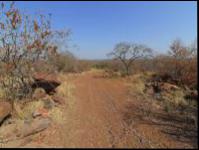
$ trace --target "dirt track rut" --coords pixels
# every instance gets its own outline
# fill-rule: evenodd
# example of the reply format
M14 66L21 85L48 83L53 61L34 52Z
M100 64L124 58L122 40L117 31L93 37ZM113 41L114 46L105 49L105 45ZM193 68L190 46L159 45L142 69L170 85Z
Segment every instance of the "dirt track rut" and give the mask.
M161 134L160 135L158 130L156 131L153 126L149 126L135 129L132 122L130 126L124 121L123 114L125 107L128 103L129 100L127 87L125 86L125 82L120 79L111 79L103 78L93 73L84 73L86 74L75 76L71 76L68 81L75 85L73 94L74 98L68 101L73 101L71 106L65 109L65 115L66 121L62 129L63 145L64 147L87 148L95 147L102 148L107 147L112 148L116 147L137 148L170 147L175 147L182 146L181 143L176 143ZM149 136L143 136L149 132L153 137L156 133L158 135L150 139Z

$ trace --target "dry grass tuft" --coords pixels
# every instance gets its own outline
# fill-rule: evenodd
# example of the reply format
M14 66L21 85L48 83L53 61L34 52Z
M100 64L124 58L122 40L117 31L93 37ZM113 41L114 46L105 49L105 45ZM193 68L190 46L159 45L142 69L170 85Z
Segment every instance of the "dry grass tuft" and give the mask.
M15 103L15 108L17 112L18 117L23 120L26 119L30 119L32 118L32 114L35 110L39 108L43 108L44 106L44 102L41 100L37 101L33 101L29 102L26 104L25 105L22 109L20 106L20 104Z
M65 103L69 105L69 107L73 107L72 106L74 103L73 90L74 92L75 86L71 83L67 81L69 80L67 76L63 74L60 74L59 78L61 79L62 83L56 90L57 90L57 94L61 96L65 99Z
M55 107L49 111L49 117L55 122L60 124L63 123L63 110L62 112L61 108Z
M0 100L4 98L5 96L4 90L1 88L0 89Z
M187 103L185 99L184 98L185 95L183 91L181 90L176 90L178 91L174 91L166 92L162 93L162 97L164 101L167 101L177 107L179 106L183 106L187 105Z
M130 76L130 85L129 85L131 89L132 93L139 94L139 95L143 95L145 94L144 92L145 88L145 84L148 79L154 74L150 72L145 72L147 73L142 74L144 73L137 74L133 74L135 75Z

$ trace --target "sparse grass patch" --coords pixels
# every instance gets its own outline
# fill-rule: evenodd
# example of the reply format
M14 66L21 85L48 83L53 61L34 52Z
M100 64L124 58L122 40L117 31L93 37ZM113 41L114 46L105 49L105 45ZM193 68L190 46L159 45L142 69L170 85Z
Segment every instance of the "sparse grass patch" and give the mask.
M184 98L185 95L183 91L182 90L179 90L175 91L171 91L166 93L166 92L162 94L162 97L164 101L167 101L177 107L179 106L183 106L188 104L187 103L185 99Z
M144 93L145 87L145 83L148 78L151 78L149 77L153 74L149 72L150 73L140 74L135 74L130 77L130 81L131 81L130 87L132 91L133 92L137 93L137 94L145 96L144 95L146 94Z
M4 98L5 96L4 90L1 88L0 89L0 100Z
M39 101L33 101L29 102L26 104L25 105L23 109L22 107L21 109L20 104L15 103L15 108L17 112L18 117L23 120L26 119L30 119L32 118L32 114L35 110L39 108L43 108L44 106L44 102L41 100L37 100Z
M50 118L53 118L51 119L57 123L61 123L59 124L63 123L63 113L61 109L57 107L55 107L49 111L49 114Z
M66 75L64 74L60 74L59 78L61 79L62 83L56 90L57 90L57 94L61 96L65 99L65 103L69 105L69 107L73 107L71 106L74 105L74 101L73 92L75 87L72 83L68 82L68 79Z
M195 100L188 100L185 98L186 94L186 91L182 88L179 87L175 89L170 89L166 90L166 89L163 88L157 93L153 88L153 83L152 78L154 74L153 72L147 72L143 73L138 73L133 75L128 78L131 81L129 85L130 87L130 94L135 96L140 99L146 99L153 100L150 102L158 105L163 108L166 112L179 111L183 111L183 112L187 111L187 109L195 108L196 107L196 103ZM148 94L148 90L152 90L150 92L152 93ZM166 87L167 84L164 84L166 85L162 84ZM150 83L148 85L148 82L152 82ZM169 85L172 86L172 84ZM159 95L158 97L156 96Z
M45 101L43 100L39 100L37 101L33 101L29 102L23 106L23 108L20 107L22 106L18 103L15 103L15 108L17 112L17 114L19 118L19 120L27 120L25 119L31 120L33 119L32 115L35 110L41 109L45 107ZM54 107L51 109L49 109L49 113L48 114L51 119L55 122L57 123L61 123L63 122L63 118L62 109L58 107Z
M133 83L132 87L133 91L137 93L138 94L143 94L143 92L145 88L144 82L140 79L136 79L138 80L134 80Z

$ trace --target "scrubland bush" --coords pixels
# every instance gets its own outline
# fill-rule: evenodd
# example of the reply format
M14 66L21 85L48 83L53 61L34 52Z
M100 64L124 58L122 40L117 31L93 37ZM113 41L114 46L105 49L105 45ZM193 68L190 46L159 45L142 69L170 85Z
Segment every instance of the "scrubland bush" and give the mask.
M63 52L56 55L57 56L50 57L48 61L52 69L53 70L59 72L76 72L77 66L77 61L75 57L74 55L73 57L73 54L67 51L68 52Z
M145 75L141 74L136 74L132 76L131 79L132 84L131 89L133 90L134 94L143 95L144 94L145 84L145 79L142 77Z
M122 63L120 61L116 60L110 60L110 62L108 64L108 69L113 71L114 72L120 72L121 74L125 74L125 70Z
M88 60L79 60L81 59L77 60L76 72L82 73L81 72L90 70L92 68L93 64L93 62Z
M92 66L93 68L100 69L104 70L107 74L108 72L110 77L114 74L117 73L121 73L121 75L124 71L125 72L122 63L117 60L101 60L103 61L98 61L94 62L94 64Z
M93 65L92 66L93 68L100 69L107 69L109 66L108 62L102 61L98 61L100 62L97 62Z
M154 63L154 59L152 58L148 59L143 59L135 60L135 61L131 68L129 69L134 69L130 72L132 72L132 74L142 73L151 72L155 72Z
M183 86L187 86L190 88L197 88L197 49L196 45L194 46L189 47L185 47L180 41L181 40L176 40L171 44L170 48L170 52L169 50L168 55L161 55L157 56L154 60L154 71L161 76L168 76L169 79L170 77L170 81L178 85Z
M186 119L190 121L195 122L197 127L197 122L195 121L197 117L197 90L197 49L196 44L189 46L184 46L178 39L171 44L170 50L168 54L155 56L153 59L136 60L133 67L135 74L132 75L129 81L131 82L130 86L131 92L130 94L137 98L141 100L145 100L150 103L151 103L151 107L158 105L157 109L160 109L166 111L166 114L170 115L172 114L176 114L176 117L180 116L184 119L187 124ZM151 110L156 108L150 108Z
M58 48L54 39L64 38L66 34L61 31L53 31L51 28L50 16L41 15L35 16L35 20L30 16L21 13L19 9L16 8L14 2L10 3L10 5L5 6L5 3L2 2L0 8L0 55L1 72L0 77L0 86L4 91L5 99L9 100L13 103L14 100L29 96L32 92L31 85L33 81L33 75L35 71L35 64L46 61L50 55L55 55Z
M134 73L143 73L148 71L156 73L160 78L165 79L169 82L176 84L183 87L188 87L192 89L197 89L197 42L195 41L189 46L185 46L179 39L175 39L170 46L170 49L167 54L158 55L152 58L152 50L142 45L126 43L120 43L116 45L113 51L108 55L113 57L116 60L108 61L108 64L101 64L97 67L107 68L111 70L116 70L127 75Z

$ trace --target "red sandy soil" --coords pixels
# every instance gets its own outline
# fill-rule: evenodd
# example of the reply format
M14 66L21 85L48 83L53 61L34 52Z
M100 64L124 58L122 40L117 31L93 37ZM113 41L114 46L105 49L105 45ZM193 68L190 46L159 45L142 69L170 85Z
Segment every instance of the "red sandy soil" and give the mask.
M72 82L75 86L74 97L74 104L71 110L65 110L68 114L66 119L68 120L62 130L63 142L63 147L100 147L98 148L110 147L123 148L121 147L130 148L187 148L191 148L192 146L190 143L174 139L170 136L162 132L162 127L157 125L148 123L145 121L138 121L136 114L136 110L140 106L140 102L128 94L128 88L126 85L126 79L116 78L117 79L104 78L98 73L89 72L82 75L75 76L71 76L68 81ZM134 110L135 112L131 114L131 124L125 121L126 118L125 113L130 105L131 111Z
M26 142L29 144L23 144L20 146L29 147L45 147L88 148L164 148L192 148L194 145L181 139L175 139L170 135L162 132L163 128L161 125L155 124L145 120L140 121L136 114L142 102L135 97L130 96L127 84L129 80L122 78L104 78L97 72L86 72L86 73L74 75L74 73L68 77L68 82L74 85L73 99L68 99L70 105L64 105L64 121L62 125L56 126L52 126L48 129L40 133L40 136L35 140L31 139Z

